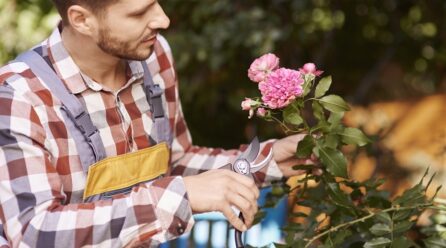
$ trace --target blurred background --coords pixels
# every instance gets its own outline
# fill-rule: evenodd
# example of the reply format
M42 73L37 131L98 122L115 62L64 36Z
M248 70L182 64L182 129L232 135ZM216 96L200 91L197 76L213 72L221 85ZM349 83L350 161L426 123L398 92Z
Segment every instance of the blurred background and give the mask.
M246 112L240 110L240 102L246 97L258 96L257 87L247 79L247 69L254 58L271 51L281 58L281 65L291 68L298 68L307 62L313 62L328 75L333 75L332 93L342 95L353 108L344 120L349 125L362 128L376 141L365 149L358 151L347 148L351 164L351 175L361 181L373 175L388 178L386 186L394 195L418 181L427 167L437 173L435 185L446 181L446 0L388 0L384 1L356 0L161 0L161 4L171 19L171 28L163 33L172 46L181 87L180 93L186 118L196 145L232 148L247 142L255 131L263 140L284 135L279 128L260 120L248 120ZM49 0L0 0L0 62L4 63L40 40L44 39L58 21L58 17Z

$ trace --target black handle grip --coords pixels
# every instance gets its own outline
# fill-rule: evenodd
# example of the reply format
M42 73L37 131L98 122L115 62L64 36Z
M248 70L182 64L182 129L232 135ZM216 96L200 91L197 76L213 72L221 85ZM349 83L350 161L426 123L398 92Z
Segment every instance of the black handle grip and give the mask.
M237 229L235 229L235 238L236 248L244 248L244 246L242 240L242 232ZM239 216L240 217L238 218L242 220L242 222L244 222L244 218L241 212L240 212Z

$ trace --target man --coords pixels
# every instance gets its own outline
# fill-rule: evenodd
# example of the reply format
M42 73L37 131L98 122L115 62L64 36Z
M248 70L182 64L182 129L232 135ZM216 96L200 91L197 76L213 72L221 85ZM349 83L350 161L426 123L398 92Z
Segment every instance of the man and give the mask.
M43 60L40 66L49 67L59 80L48 80L20 59L0 68L0 217L5 247L72 247L91 246L95 247L154 246L177 237L190 230L194 223L192 213L221 211L236 229L245 230L251 225L257 209L256 200L260 193L252 179L219 168L235 160L240 151L215 149L193 146L181 109L171 51L165 39L158 32L169 27L169 20L156 0L53 0L62 18L62 22L47 39L33 49ZM290 166L302 162L293 159L295 145L300 136L292 136L281 140L262 143L259 161L272 157L267 166L255 174L257 186L262 186L273 180L297 174ZM51 88L62 86L68 98L74 95L88 114L82 122L92 122L98 142L102 145L103 155L85 168L85 157L81 142L75 139L77 133L86 134L73 120L65 99ZM167 118L160 126L155 120L154 105L145 88L147 72L152 81L163 89L162 108ZM155 127L162 128L167 126L173 136L171 140L153 131ZM163 159L170 165L167 172L161 162L158 171L153 170L154 165L143 161L151 161L156 164ZM241 210L245 218L243 223L233 211L231 205ZM155 174L150 177L140 177L139 169ZM127 167L140 168L127 176ZM167 158L163 152L167 146L170 153ZM133 184L118 185L114 180ZM108 176L112 165L116 173ZM97 185L106 185L106 191Z

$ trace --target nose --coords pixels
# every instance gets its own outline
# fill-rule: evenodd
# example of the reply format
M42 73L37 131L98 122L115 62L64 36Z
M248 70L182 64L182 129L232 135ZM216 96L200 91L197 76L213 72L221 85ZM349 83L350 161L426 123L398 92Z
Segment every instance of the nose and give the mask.
M170 24L170 20L162 8L158 3L157 6L157 7L154 13L153 17L149 22L148 27L151 29L166 29L168 28Z

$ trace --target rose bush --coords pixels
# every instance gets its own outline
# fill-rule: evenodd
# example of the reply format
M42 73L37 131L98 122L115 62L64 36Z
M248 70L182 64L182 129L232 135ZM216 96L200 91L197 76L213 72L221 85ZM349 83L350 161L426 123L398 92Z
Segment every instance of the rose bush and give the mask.
M286 133L303 133L304 137L296 146L296 158L312 157L314 161L319 161L318 165L295 165L293 169L305 171L305 177L298 179L297 188L292 189L282 184L273 185L272 193L265 207L271 207L275 199L291 192L298 198L296 204L310 210L306 212L290 212L292 218L303 218L303 222L291 222L284 229L286 233L286 244L275 244L279 247L396 247L446 247L446 219L444 202L435 199L436 194L431 198L427 198L425 194L433 178L423 187L423 180L427 176L427 172L421 181L398 197L392 200L389 193L378 189L384 181L372 178L363 182L355 181L348 176L347 160L341 149L344 145L366 146L371 140L359 129L344 126L342 120L344 113L349 110L349 106L342 97L332 94L327 94L332 83L331 76L319 78L323 72L313 63L307 63L297 70L279 67L279 57L272 54L267 54L253 61L248 71L248 77L258 85L260 96L246 98L242 103L242 109L249 112L249 119L255 114L260 118L278 123ZM427 209L435 209L439 212L433 220L433 226L423 229L423 242L409 237L408 233L419 229L416 225L417 218ZM314 173L316 166L319 173Z

